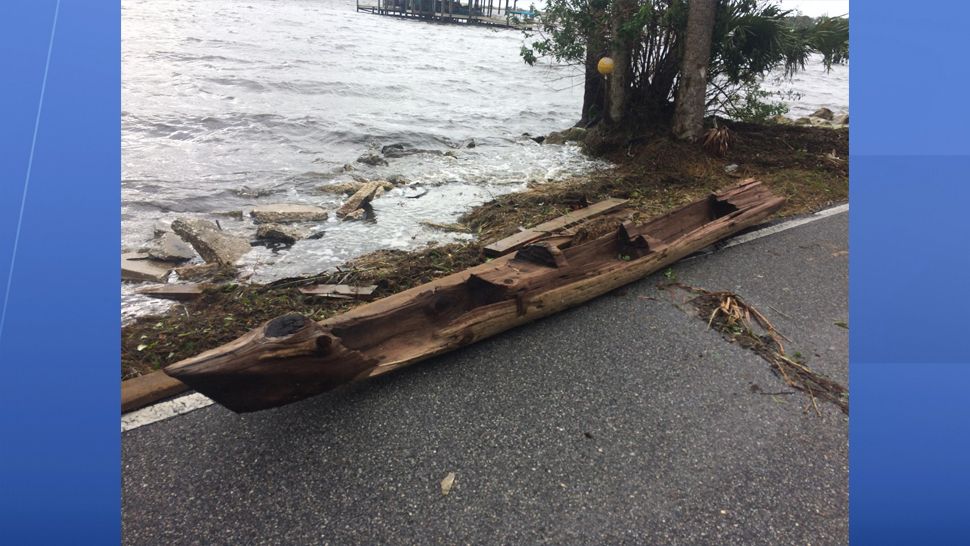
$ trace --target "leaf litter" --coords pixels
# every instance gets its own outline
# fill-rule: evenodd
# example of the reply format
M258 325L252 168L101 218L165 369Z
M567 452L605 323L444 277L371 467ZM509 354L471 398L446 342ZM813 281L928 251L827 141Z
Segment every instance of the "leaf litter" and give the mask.
M784 342L790 340L775 328L766 316L735 293L728 291L711 291L675 282L660 285L661 289L677 288L693 295L686 301L697 309L699 316L712 328L718 331L727 339L758 354L769 363L772 371L790 387L808 395L816 414L820 415L817 400L833 403L848 416L849 410L849 393L846 387L809 367L797 352L790 356L786 353Z

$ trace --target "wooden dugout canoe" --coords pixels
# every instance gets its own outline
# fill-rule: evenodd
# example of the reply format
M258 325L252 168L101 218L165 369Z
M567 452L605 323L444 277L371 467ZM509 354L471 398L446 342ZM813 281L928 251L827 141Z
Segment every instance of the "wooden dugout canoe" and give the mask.
M368 379L475 342L589 300L645 276L734 233L764 221L782 206L785 199L774 195L760 183L750 180L642 224L625 223L615 232L574 246L569 235L555 235L488 262L382 299L317 323L295 312L274 319L230 343L168 366L164 372L236 412L250 412L288 404L354 381Z

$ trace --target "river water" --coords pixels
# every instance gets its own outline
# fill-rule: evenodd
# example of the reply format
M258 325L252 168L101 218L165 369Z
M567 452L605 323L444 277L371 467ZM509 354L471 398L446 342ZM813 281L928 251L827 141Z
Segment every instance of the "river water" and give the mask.
M277 251L258 246L241 261L243 273L256 283L321 271L378 248L408 248L460 238L422 226L419 221L452 222L466 209L501 194L523 189L531 182L547 182L606 166L583 156L575 146L541 146L522 134L540 135L574 124L582 99L582 76L575 68L553 65L529 67L518 56L524 37L517 31L433 24L355 12L355 0L123 0L122 13L122 247L135 250L152 238L154 222L188 215L218 220L225 231L252 238L253 223L216 214L276 203L307 203L334 209L341 197L320 191L320 186L359 179L385 179L396 174L410 183L373 202L376 222L323 222L324 237ZM848 110L848 68L838 67L828 75L814 63L791 83L804 97L791 105L793 115L804 115L823 105L836 110ZM397 143L431 151L388 161L388 166L368 166L354 161L367 150ZM124 317L163 309L167 304L136 296L129 285L123 288ZM427 188L424 198L408 197Z

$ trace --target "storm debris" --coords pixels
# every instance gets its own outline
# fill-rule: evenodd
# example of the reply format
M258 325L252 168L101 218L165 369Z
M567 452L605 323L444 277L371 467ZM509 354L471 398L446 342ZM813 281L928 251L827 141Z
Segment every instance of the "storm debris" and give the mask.
M699 311L699 316L726 338L758 354L769 363L773 372L790 387L803 392L809 396L816 413L820 413L815 400L819 399L832 403L839 407L845 414L849 414L849 393L845 386L811 369L796 351L791 357L786 353L783 340L788 341L763 314L736 294L728 291L710 291L677 283L669 283L661 288L678 288L696 295L688 301Z

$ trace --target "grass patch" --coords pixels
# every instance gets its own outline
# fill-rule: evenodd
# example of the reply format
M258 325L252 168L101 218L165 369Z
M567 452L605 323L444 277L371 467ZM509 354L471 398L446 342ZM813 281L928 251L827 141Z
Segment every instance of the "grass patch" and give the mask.
M782 217L810 213L848 201L848 132L844 130L776 125L735 124L732 128L734 138L732 146L722 158L706 153L700 145L682 142L661 136L633 140L605 155L617 165L614 169L553 184L540 185L524 192L505 195L469 211L458 220L470 228L484 245L514 234L521 227L529 227L556 217L587 204L611 197L629 199L631 208L643 219L652 218L701 198L709 193L738 183L739 178L755 177L789 200L778 215ZM731 164L739 165L735 172L728 174L724 167Z

